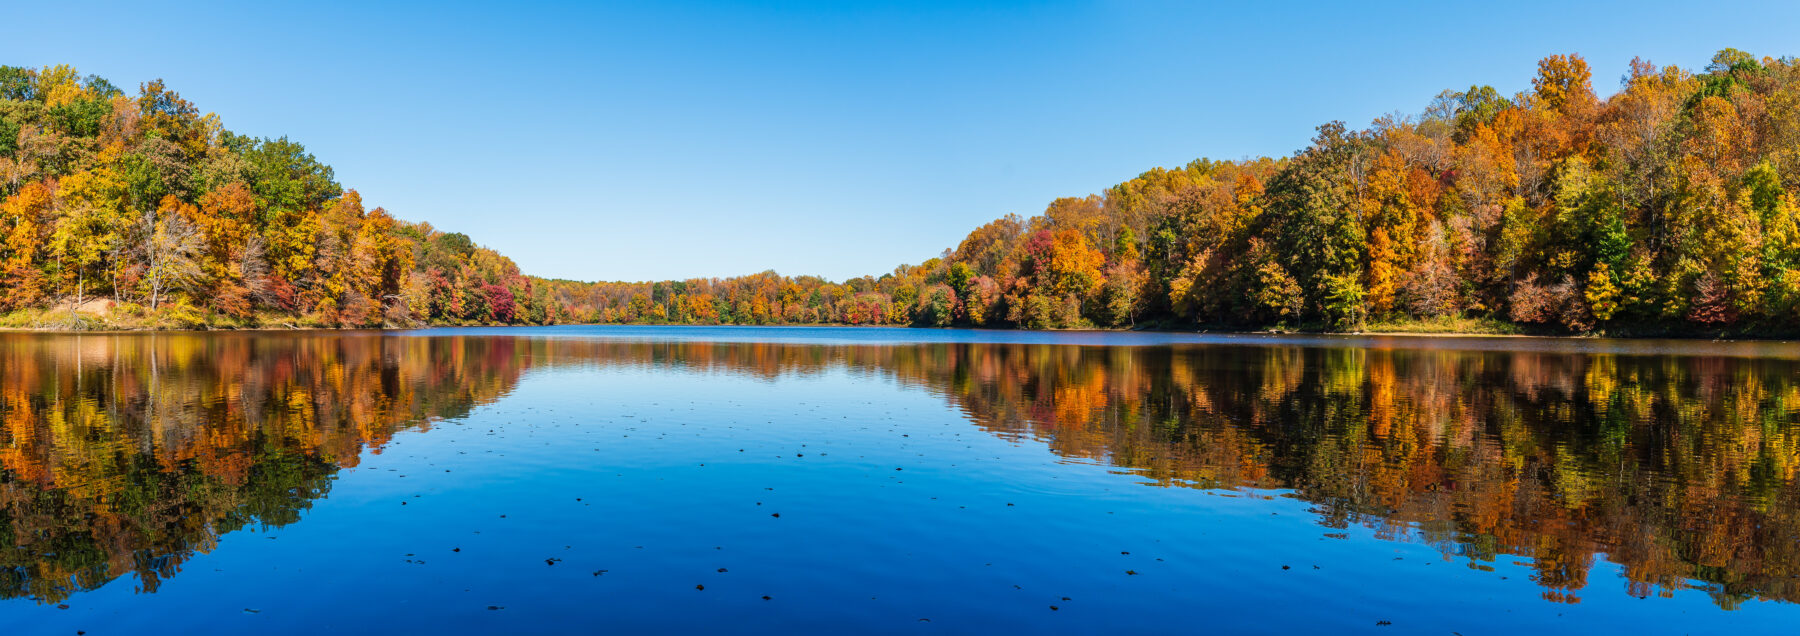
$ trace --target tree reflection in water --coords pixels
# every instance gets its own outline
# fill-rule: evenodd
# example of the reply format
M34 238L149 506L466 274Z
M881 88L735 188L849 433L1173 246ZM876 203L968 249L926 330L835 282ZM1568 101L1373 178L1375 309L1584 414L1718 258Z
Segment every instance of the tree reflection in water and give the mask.
M421 429L506 395L531 368L627 368L679 377L685 372L726 373L771 379L788 374L844 373L889 380L939 396L991 435L1040 441L1061 457L1127 469L1151 486L1241 490L1304 499L1327 527L1367 526L1382 538L1426 543L1481 570L1498 561L1527 557L1547 600L1577 602L1598 559L1620 564L1629 595L1648 596L1699 586L1725 608L1755 598L1793 602L1800 593L1800 500L1794 481L1800 457L1800 362L1775 358L1285 346L1191 346L1117 347L963 343L872 345L665 342L507 337L422 337L353 333L69 336L0 335L0 595L54 602L131 572L147 592L224 534L248 525L287 525L329 490L332 476L406 429Z

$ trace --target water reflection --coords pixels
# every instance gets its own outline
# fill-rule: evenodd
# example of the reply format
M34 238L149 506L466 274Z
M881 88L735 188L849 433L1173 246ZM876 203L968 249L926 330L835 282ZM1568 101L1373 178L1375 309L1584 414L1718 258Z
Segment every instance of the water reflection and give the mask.
M896 373L938 388L988 430L1043 438L1056 453L1137 469L1154 484L1237 489L1283 489L1312 504L1326 526L1364 525L1387 537L1428 543L1480 570L1511 555L1530 557L1546 599L1577 603L1597 558L1621 564L1629 595L1644 596L1700 584L1724 608L1754 597L1793 602L1800 568L1800 498L1795 487L1800 399L1794 362L1753 359L1559 355L1527 353L1291 348L1071 349L962 347L926 364L895 364Z
M11 335L0 339L0 535L0 598L26 597L53 603L131 573L140 591L153 592L193 554L212 550L220 535L251 525L279 526L295 522L314 500L325 497L337 469L355 466L362 451L377 450L399 429L462 414L510 389L523 366L509 339L409 339L363 335L333 336L228 335L64 336Z
M1800 361L1759 357L1555 353L1541 350L1383 349L1279 345L1107 347L1009 343L836 344L664 342L514 337L410 337L373 334L48 336L0 335L0 596L52 602L131 573L145 592L226 533L252 524L287 525L327 492L333 475L408 427L422 429L507 394L528 369L570 367L727 374L763 378L835 372L885 379L939 396L989 434L1041 443L1064 458L1119 467L1150 486L1239 490L1299 497L1330 527L1368 526L1387 539L1427 543L1477 569L1527 559L1548 600L1566 602L1617 589L1588 581L1599 560L1620 564L1626 593L1646 597L1697 586L1727 609L1753 597L1791 602L1800 596L1800 502L1793 473L1800 460Z

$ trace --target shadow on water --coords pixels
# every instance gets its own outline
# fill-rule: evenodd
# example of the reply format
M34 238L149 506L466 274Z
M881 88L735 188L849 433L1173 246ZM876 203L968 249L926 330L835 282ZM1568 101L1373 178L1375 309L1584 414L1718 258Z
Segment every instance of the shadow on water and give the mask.
M1701 588L1725 609L1755 598L1793 603L1800 592L1800 495L1794 474L1800 460L1800 363L1787 356L1545 351L1538 347L1347 347L1265 341L1240 344L1175 343L1127 347L981 342L846 344L533 338L503 335L405 336L367 334L0 336L0 596L53 603L129 574L146 593L234 529L295 523L330 487L333 475L408 429L423 430L508 394L527 370L577 367L713 373L764 379L838 372L888 380L938 396L990 435L1036 441L1065 459L1118 467L1148 486L1234 490L1299 498L1330 528L1367 527L1383 538L1428 544L1478 570L1524 557L1548 601L1579 602L1599 560L1619 564L1627 594L1643 597Z

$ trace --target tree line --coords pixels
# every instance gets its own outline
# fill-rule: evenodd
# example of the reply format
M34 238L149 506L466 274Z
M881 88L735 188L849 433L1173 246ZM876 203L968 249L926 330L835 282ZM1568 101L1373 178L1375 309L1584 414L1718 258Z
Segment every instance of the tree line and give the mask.
M0 311L77 306L96 295L162 321L225 326L287 320L326 326L501 323L864 324L1046 328L1216 325L1243 328L1360 329L1372 324L1470 319L1575 332L1689 331L1772 333L1800 330L1800 238L1794 192L1800 185L1800 62L1725 49L1699 72L1634 59L1613 96L1597 96L1588 64L1577 54L1541 59L1531 89L1508 96L1487 85L1442 92L1417 115L1385 115L1359 131L1336 121L1319 127L1312 144L1289 157L1195 161L1179 168L1151 170L1094 195L1056 199L1035 217L1008 215L974 229L957 246L921 263L840 282L765 272L746 276L632 283L553 280L524 276L510 260L457 234L394 219L334 182L331 171L293 141L236 136L156 81L129 97L105 80L60 66L37 70L0 67Z
M146 82L133 97L104 79L63 65L34 70L0 65L0 313L17 326L79 326L97 312L167 327L292 325L350 327L436 323L542 323L554 321L554 309L510 259L473 243L467 236L393 218L383 208L366 209L358 192L340 187L331 170L294 141L239 136L158 81ZM91 311L97 301L109 311Z
M1554 55L1540 61L1530 90L1507 96L1488 85L1442 92L1416 116L1386 115L1360 131L1336 122L1320 126L1311 145L1289 157L1223 161L1202 159L1174 169L1153 169L1095 195L1057 199L1036 217L1005 216L977 228L936 259L841 283L767 273L738 278L631 284L552 283L553 295L583 321L965 325L1037 328L1124 327L1143 324L1354 329L1376 322L1469 318L1577 332L1643 330L1792 331L1800 326L1800 243L1794 192L1800 184L1800 64L1726 49L1699 73L1634 59L1612 97L1597 97L1588 64L1578 55Z

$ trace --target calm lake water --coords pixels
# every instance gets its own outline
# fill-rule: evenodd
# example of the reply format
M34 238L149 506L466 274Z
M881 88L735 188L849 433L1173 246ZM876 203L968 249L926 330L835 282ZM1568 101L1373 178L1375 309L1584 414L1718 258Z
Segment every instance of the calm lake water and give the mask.
M1800 613L1800 346L1778 343L1234 336L833 328L556 327L395 332L81 335L0 334L0 622L9 634L253 632L734 632L933 633L1460 632L1793 633Z

